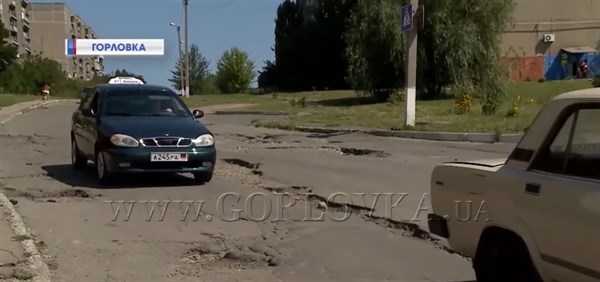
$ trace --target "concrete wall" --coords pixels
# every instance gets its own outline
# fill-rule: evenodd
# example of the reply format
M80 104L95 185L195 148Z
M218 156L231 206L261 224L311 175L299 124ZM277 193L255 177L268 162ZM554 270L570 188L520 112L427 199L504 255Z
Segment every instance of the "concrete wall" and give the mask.
M600 0L515 0L516 8L514 16L515 22L511 29L506 32L503 37L502 49L505 56L520 60L522 64L512 69L513 79L520 77L534 79L539 76L540 70L548 80L569 78L572 71L571 65L565 72L561 64L561 49L568 47L590 47L600 50ZM600 57L592 53L587 54L570 54L569 63L574 63L587 58L593 74L600 74ZM545 34L555 34L555 41L551 43L542 42ZM541 69L539 64L540 60L543 60ZM521 75L524 71L527 75Z
M515 0L515 25L504 34L502 47L505 53L510 53L512 48L524 56L530 56L552 54L557 54L561 48L568 47L585 46L595 48L600 47L600 1L595 0ZM552 43L543 43L543 34L555 34L556 40Z

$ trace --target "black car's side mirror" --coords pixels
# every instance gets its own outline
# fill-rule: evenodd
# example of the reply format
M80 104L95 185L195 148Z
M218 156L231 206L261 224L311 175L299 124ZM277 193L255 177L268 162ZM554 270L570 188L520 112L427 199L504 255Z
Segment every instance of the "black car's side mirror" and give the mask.
M200 110L193 110L192 115L193 113L194 118L200 118L204 117L204 112Z
M95 117L96 115L92 109L83 109L82 112L83 115L89 117Z

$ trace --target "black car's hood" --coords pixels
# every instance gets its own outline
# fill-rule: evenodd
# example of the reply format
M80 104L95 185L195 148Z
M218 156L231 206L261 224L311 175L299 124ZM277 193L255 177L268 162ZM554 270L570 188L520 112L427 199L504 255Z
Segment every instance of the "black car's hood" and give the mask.
M109 117L103 117L101 123L101 129L106 135L119 134L123 134L131 136L137 139L140 138L164 136L167 134L173 137L196 138L201 135L211 133L208 129L198 121L190 117L164 117L158 116L154 117L130 117L111 116Z

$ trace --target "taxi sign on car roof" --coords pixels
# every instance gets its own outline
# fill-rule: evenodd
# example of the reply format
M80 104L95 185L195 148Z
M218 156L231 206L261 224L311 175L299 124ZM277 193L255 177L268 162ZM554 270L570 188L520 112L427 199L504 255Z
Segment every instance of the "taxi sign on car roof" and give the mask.
M115 77L111 79L110 79L108 83L111 84L143 84L145 83L141 80L137 78L131 77Z

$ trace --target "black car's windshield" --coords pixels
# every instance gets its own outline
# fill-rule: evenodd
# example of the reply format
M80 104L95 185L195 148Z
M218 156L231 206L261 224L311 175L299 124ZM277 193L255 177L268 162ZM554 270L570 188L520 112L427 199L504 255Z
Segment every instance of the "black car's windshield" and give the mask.
M181 117L190 115L189 111L185 105L179 100L177 96L169 92L140 90L120 90L118 91L111 91L107 93L105 106L104 115L109 116L179 116Z

